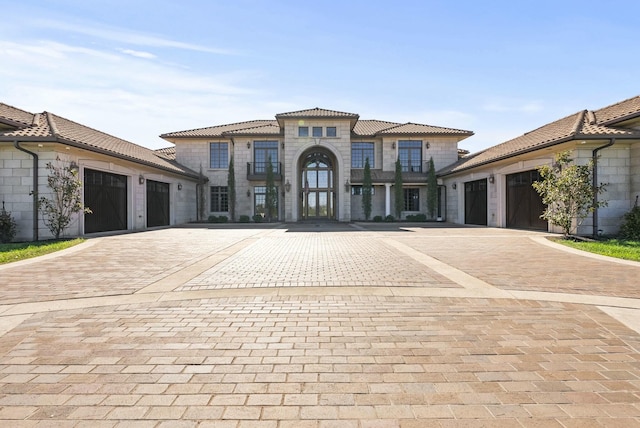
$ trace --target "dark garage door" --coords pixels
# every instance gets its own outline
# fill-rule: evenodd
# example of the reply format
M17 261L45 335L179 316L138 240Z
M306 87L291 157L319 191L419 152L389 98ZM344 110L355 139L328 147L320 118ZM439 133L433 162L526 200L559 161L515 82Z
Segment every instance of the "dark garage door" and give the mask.
M509 228L516 228L538 230L546 231L548 229L547 222L539 217L546 208L540 196L532 186L532 183L540 179L539 173L536 169L507 176L507 193L506 197L507 211L507 222L506 226Z
M147 180L147 227L164 226L169 225L169 184L150 180Z
M487 179L465 182L465 224L487 225Z
M89 214L85 214L85 233L103 232L108 231L123 230L127 229L127 176L86 169L84 171L84 199L85 205L93 212Z

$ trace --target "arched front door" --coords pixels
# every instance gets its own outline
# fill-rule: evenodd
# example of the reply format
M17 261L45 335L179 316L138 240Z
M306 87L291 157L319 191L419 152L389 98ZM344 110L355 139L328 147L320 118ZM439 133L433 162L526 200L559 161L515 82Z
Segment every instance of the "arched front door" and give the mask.
M301 200L300 206L302 219L335 219L335 209L336 201L334 160L330 153L325 150L319 148L311 151L302 157L300 171L300 183L302 191L300 196Z

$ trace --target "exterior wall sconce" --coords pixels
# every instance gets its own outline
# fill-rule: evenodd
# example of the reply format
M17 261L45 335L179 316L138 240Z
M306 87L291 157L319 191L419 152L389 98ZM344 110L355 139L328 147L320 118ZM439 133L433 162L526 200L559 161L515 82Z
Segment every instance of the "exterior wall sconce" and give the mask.
M78 164L74 161L71 161L69 167L72 171L78 172L79 168Z
M426 149L429 149L430 148L430 144L427 140L425 144Z
M249 190L248 189L246 193L248 198L249 197L251 196L251 191Z
M452 188L455 190L457 188L457 184L455 181L452 185Z
M345 182L345 192L348 192L350 187L350 183L348 178Z
M285 144L283 141L281 144L281 148L284 149L285 145Z
M181 183L178 183L177 188L180 192L181 191L183 186L182 185Z
M291 188L291 185L288 179L287 180L287 181L284 186L285 190L287 193L290 192Z
M392 149L395 149L396 148L396 144L394 141L392 144Z
M491 174L488 178L489 183L493 184L495 180L495 178L493 174Z
M139 176L139 180L138 180L140 185L143 185L145 183L145 179L143 175L141 173Z
M250 149L251 145L251 143L249 140L247 143L247 149Z

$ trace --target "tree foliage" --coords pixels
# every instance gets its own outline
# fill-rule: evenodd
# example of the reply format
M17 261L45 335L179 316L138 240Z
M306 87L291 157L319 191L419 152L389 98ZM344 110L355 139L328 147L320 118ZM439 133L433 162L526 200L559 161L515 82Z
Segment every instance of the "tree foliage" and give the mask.
M228 177L227 181L228 189L228 204L229 214L232 222L236 221L235 220L236 194L235 172L234 163L234 159L233 154L230 158L228 169Z
M403 179L402 174L402 166L399 157L398 157L395 164L395 178L394 182L395 210L396 218L399 219L401 218L401 214L404 207Z
M277 189L275 185L275 182L273 166L271 156L269 156L267 161L266 170L266 184L265 207L265 215L268 222L272 221L272 219L277 219L277 204L278 200Z
M5 211L5 203L6 202L2 201L2 208L0 212L0 243L8 243L12 241L16 234L17 230L17 225L16 221L12 218L11 212Z
M640 207L638 204L638 197L636 197L636 201L633 208L629 212L625 214L623 218L623 222L620 228L620 236L624 239L632 240L636 240L640 241Z
M596 208L607 205L606 201L599 201L594 204L594 197L605 191L605 184L601 184L594 188L592 184L593 165L592 161L585 165L576 165L570 157L570 151L565 151L556 155L555 163L551 166L547 165L538 168L542 180L533 183L534 188L541 196L543 202L547 207L540 217L561 228L565 236L570 235L573 230L579 226L589 213L593 212Z
M370 219L372 208L372 182L371 171L368 156L365 161L363 176L362 197L362 206L366 221Z
M202 163L200 167L198 178L197 187L197 199L198 209L197 216L198 216L197 220L200 221L204 219L205 217L206 204L205 185L207 183L207 179L203 173Z
M434 219L436 214L438 194L436 173L433 159L431 156L429 162L429 167L427 179L427 207L429 218Z
M91 213L90 209L83 206L81 198L82 183L78 177L78 171L68 165L62 165L59 158L56 158L56 163L48 162L46 167L49 172L47 180L48 187L51 191L50 197L41 196L38 201L38 206L43 215L45 224L54 236L58 240L61 235L71 222L75 214L80 213Z

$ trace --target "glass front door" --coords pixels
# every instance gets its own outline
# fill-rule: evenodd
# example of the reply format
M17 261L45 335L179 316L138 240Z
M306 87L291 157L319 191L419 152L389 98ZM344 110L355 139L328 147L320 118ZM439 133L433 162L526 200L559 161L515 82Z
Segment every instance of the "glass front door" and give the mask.
M306 156L303 161L301 173L301 189L302 187L301 201L302 219L335 219L335 202L334 175L333 164L327 154L322 152L313 152Z

